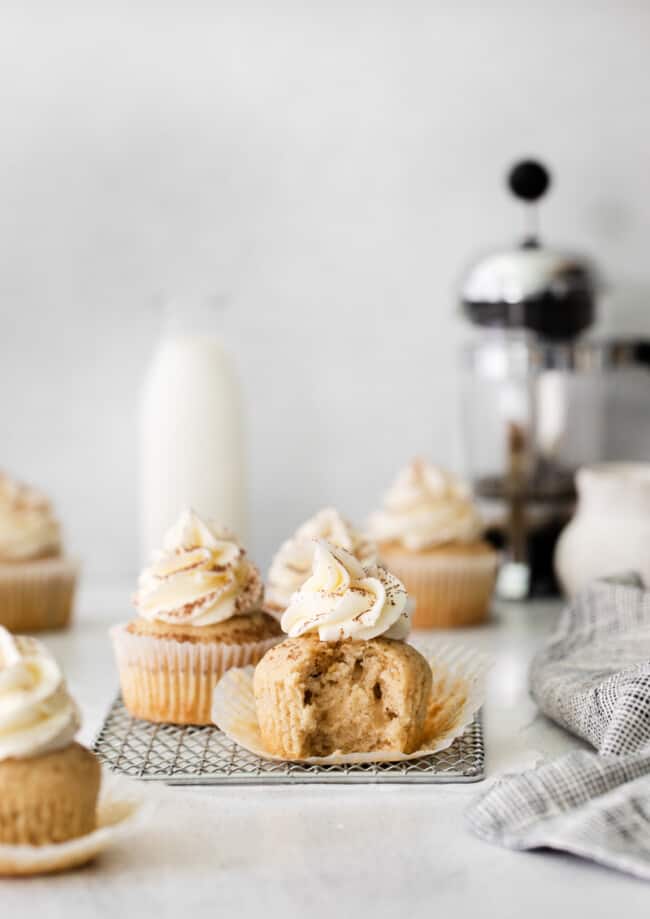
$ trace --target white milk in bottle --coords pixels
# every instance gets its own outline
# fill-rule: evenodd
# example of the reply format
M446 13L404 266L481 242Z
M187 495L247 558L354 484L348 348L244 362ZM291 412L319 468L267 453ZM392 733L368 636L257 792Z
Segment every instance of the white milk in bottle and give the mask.
M243 408L241 391L234 365L220 338L213 330L217 317L215 308L206 303L199 307L174 304L168 311L163 332L145 376L140 409L140 455L141 547L144 559L161 546L164 533L186 507L229 528L245 543L247 537Z

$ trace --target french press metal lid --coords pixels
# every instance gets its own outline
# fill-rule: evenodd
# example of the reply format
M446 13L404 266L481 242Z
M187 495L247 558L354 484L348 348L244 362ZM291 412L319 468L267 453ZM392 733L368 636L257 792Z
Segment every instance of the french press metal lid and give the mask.
M525 231L521 241L515 247L494 252L482 258L473 265L462 286L462 302L465 314L477 326L526 329L554 341L572 339L591 325L595 318L597 293L600 286L593 266L587 258L577 254L543 246L539 234L538 204L551 186L551 176L547 168L535 160L524 160L515 164L508 174L508 186L517 199L524 204Z

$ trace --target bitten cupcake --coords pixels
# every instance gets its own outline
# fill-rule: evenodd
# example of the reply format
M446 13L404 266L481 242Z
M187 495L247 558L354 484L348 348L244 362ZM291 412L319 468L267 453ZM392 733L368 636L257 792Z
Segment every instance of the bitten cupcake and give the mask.
M78 571L78 563L64 557L59 524L48 499L36 490L13 480L0 472L0 624L13 631L24 632L65 627L70 620Z
M310 575L317 539L324 539L333 544L341 547L357 558L362 565L371 565L377 562L377 547L369 538L339 514L338 510L331 508L324 508L300 526L293 536L283 543L273 559L267 578L265 608L278 617L285 611L295 591L299 590Z
M247 558L245 551L231 534L187 510L166 535L163 548L140 577L134 604L139 615L135 620L111 630L124 704L133 716L151 721L184 724L209 724L213 688L227 668L257 663L268 649L278 641L281 630L276 620L262 609L263 587L259 571Z
M327 756L333 753L357 753L389 750L402 753L417 751L422 740L431 693L432 676L429 664L405 639L409 630L406 592L399 580L379 566L363 567L352 554L321 540L316 544L312 574L293 598L282 619L282 627L290 637L267 653L255 670L253 684L260 731L267 752L288 759Z
M100 783L100 765L94 754L73 740L79 726L79 711L69 695L59 666L43 644L32 638L12 635L0 626L0 844L36 846L63 842L92 832L96 825L96 806Z
M370 516L368 532L378 542L380 556L385 565L402 580L415 604L413 625L420 628L468 626L482 621L487 615L497 569L497 552L482 538L483 523L467 489L456 477L418 458L402 471L385 497L383 509Z

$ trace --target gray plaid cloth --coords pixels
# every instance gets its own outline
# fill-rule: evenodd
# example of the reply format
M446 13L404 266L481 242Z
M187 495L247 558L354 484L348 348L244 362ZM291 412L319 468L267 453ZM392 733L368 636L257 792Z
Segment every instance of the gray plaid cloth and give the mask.
M501 778L473 803L467 814L471 829L485 840L518 849L546 847L567 851L650 880L650 594L637 575L629 574L592 583L565 611L555 635L533 660L531 671L531 692L542 712L595 747L599 753L576 751L533 770Z

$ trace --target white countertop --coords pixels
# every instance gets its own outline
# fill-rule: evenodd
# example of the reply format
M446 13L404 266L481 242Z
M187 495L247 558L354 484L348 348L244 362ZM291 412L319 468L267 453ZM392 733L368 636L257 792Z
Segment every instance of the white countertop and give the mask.
M165 819L164 802L155 818L161 822L155 853L138 833L86 869L58 876L0 882L0 915L17 919L39 915L51 919L88 919L92 917L211 917L362 916L396 919L421 916L536 917L589 915L591 919L648 916L647 887L641 882L560 853L515 853L477 841L465 828L463 813L468 803L485 784L422 786L308 786L171 789L164 794L179 796L188 816L182 825ZM476 646L491 653L495 659L485 712L488 776L528 767L543 757L554 757L578 742L538 714L527 693L527 667L532 654L555 623L559 606L551 602L525 605L498 605L490 624L478 629L432 634ZM44 636L66 669L71 689L82 704L86 719L81 740L91 741L118 685L105 629L128 615L128 590L84 591L76 625L69 633Z

